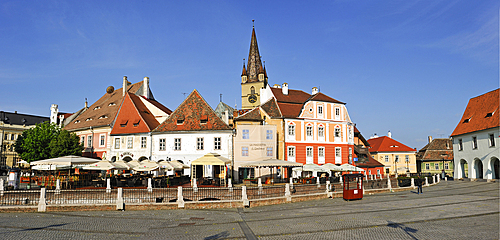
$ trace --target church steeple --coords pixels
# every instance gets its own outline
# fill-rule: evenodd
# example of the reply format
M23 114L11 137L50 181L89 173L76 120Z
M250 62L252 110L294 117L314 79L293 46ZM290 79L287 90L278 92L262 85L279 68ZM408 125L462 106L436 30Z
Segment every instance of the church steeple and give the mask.
M246 69L248 74L248 82L255 82L259 81L258 75L263 72L262 71L262 64L259 51L258 48L257 40L255 31L255 27L253 25L252 34L250 48L248 60L248 64ZM251 21L254 22L254 20Z

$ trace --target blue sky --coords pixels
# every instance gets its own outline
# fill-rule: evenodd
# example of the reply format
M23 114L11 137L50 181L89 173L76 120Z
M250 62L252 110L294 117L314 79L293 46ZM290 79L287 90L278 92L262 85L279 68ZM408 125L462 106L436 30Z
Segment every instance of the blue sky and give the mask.
M223 94L223 101L232 106L241 106L240 77L244 58L248 57L252 24L254 18L260 53L265 62L270 85L288 82L290 88L310 92L312 87L319 87L321 92L346 103L351 118L366 138L374 134L385 135L391 130L393 138L413 148L421 149L427 142L427 136L448 137L456 126L470 98L486 93L499 87L499 1L249 1L18 1L2 0L0 4L0 82L1 95L0 110L46 116L50 115L50 104L58 104L61 112L74 112L83 107L86 97L90 105L103 95L109 85L119 89L124 75L134 84L148 75L155 98L173 111L182 101L185 94L197 89L214 108L219 101L219 94Z

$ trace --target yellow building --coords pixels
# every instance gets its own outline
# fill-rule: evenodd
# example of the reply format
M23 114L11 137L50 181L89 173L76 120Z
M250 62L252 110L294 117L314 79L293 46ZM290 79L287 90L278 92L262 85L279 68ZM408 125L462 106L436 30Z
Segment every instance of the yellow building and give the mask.
M5 170L6 168L17 167L20 159L18 155L15 151L15 143L18 137L22 134L24 130L34 127L36 124L44 122L49 121L49 117L35 116L31 115L0 111L0 168Z
M413 149L391 138L391 135L387 136L377 137L367 140L370 145L369 151L371 156L380 163L384 164L385 172L387 174L396 174L417 173L416 158L416 149Z

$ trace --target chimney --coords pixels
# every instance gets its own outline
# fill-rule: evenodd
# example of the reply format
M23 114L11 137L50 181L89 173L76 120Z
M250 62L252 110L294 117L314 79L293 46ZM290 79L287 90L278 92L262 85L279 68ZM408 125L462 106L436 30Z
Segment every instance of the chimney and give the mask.
M282 91L283 95L288 95L288 84L287 83L283 83L282 87Z
M317 87L313 87L312 90L312 95L314 95L318 93L319 92Z
M149 77L144 77L143 82L143 95L145 98L149 99Z
M392 134L390 130L389 129L387 136L390 138L392 138Z
M432 136L428 136L428 142L431 143L432 141Z
M89 108L88 107L87 97L86 99L85 97L85 109Z
M124 97L127 91L128 82L127 80L127 76L124 76L123 78L123 82L122 87L123 95Z

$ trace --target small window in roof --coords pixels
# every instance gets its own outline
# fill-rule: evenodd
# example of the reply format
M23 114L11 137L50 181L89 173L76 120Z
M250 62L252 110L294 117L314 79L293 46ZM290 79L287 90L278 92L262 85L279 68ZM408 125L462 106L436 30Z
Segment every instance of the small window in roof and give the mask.
M487 113L485 117L486 118L491 117L493 114L493 112L489 113Z
M184 119L177 119L177 124L179 125L184 123Z
M100 106L96 106L93 110L97 110L101 108Z
M466 119L462 122L464 123L468 123L470 120L470 118Z
M116 104L112 102L111 104L110 102L108 106L112 106L116 105Z
M91 118L87 118L86 121L90 121L94 119Z
M76 120L75 123L79 123L80 121L81 120Z
M98 119L102 119L109 118L105 115L103 115L98 118Z

